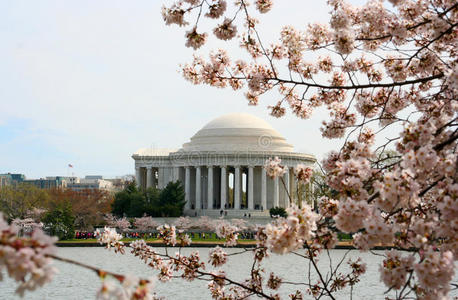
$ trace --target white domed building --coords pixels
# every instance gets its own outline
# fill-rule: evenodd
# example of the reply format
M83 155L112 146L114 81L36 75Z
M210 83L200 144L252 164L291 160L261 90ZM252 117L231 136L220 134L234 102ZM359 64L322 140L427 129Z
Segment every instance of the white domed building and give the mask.
M296 184L293 174L293 167L300 163L310 165L315 164L315 156L308 154L294 152L293 146L287 143L285 138L265 121L252 115L244 113L235 113L222 116L211 121L195 134L188 143L183 144L182 149L141 149L132 155L135 161L136 175L136 181L141 188L155 187L162 189L170 182L180 180L184 186L186 196L185 215L194 216L198 215L219 216L222 212L231 217L239 217L244 215L259 216L268 216L270 208L279 206L284 207L289 206L289 194L295 199ZM288 166L290 170L283 176L283 182L279 179L270 179L263 168L266 160L270 157L277 157L282 159L282 164Z

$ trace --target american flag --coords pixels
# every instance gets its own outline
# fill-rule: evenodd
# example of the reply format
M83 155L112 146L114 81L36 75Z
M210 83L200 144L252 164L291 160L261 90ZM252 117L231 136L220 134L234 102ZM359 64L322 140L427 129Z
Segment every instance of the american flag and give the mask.
M73 168L73 165L72 164L68 164L69 169L70 168Z

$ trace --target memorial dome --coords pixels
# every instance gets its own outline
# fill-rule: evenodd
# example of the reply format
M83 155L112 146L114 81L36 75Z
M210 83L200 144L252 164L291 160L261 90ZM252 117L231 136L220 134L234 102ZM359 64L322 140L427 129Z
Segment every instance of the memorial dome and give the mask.
M260 118L246 113L231 113L219 117L209 122L192 137L188 143L185 143L180 151L196 151L211 152L215 151L222 152L247 151L288 152L293 152L293 146L287 143L285 138L268 123Z

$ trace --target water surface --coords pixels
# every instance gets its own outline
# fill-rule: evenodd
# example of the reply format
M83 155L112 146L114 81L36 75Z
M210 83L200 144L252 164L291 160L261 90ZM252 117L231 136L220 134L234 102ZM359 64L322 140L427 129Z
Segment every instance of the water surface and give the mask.
M24 299L42 300L51 299L61 300L94 299L97 290L101 282L94 272L83 268L59 262L54 263L59 270L53 281L37 291L26 293ZM75 259L88 264L114 272L125 274L129 273L144 277L154 276L155 271L150 268L137 258L130 254L120 255L102 248L70 248L59 248L58 256ZM383 257L365 253L361 254L355 251L350 251L346 257L355 259L360 255L367 264L367 272L361 277L361 281L355 288L353 292L353 299L385 299L385 287L380 283L378 269ZM308 282L308 262L304 259L295 255L272 255L264 264L267 275L272 271L290 281L297 282ZM163 296L167 299L211 299L208 289L206 288L207 282L203 281L197 281L190 282L180 279L174 279L168 283L163 283L156 281L155 286L158 295ZM248 278L252 261L250 252L239 255L229 257L228 263L224 268L229 278L240 280ZM0 299L21 299L13 293L17 285L14 281L5 277L0 283ZM283 299L288 299L287 295L298 289L305 291L305 286L282 285L279 292ZM332 265L336 265L348 250L331 250L330 254ZM181 253L187 254L196 250L200 252L202 258L207 260L209 248L184 248ZM329 260L327 255L321 255L319 263L320 268L326 271L329 270ZM350 299L349 288L337 294L337 299ZM347 263L342 263L343 270L349 270ZM238 252L242 249L228 249L227 252ZM311 283L317 282L316 276L312 276ZM314 299L306 295L305 299ZM454 295L458 296L455 291ZM173 253L177 250L173 249ZM383 253L379 251L375 253Z

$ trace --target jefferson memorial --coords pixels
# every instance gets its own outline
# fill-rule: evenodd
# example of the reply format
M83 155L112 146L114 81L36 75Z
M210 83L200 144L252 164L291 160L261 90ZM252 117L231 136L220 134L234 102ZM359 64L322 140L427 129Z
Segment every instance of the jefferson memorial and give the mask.
M142 148L131 156L135 161L136 181L141 189L152 187L163 189L169 182L180 180L184 186L186 203L184 213L189 216L219 216L223 214L232 217L238 217L246 215L255 216L268 216L270 207L287 207L289 203L288 193L295 200L297 196L293 168L299 163L310 165L315 164L315 157L310 154L294 152L293 146L287 143L286 139L264 120L246 113L234 113L221 116L211 121L201 129L186 143L179 149L160 149ZM271 179L267 176L263 167L267 159L276 156L282 159L282 164L288 166L289 170L282 178Z

